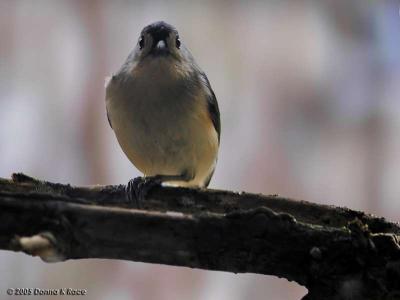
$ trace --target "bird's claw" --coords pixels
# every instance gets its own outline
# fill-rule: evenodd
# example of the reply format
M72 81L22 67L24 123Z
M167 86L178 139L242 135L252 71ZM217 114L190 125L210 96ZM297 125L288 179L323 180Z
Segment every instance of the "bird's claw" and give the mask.
M160 179L156 176L154 177L137 177L129 181L126 187L126 193L129 203L136 203L137 208L142 208L146 197L149 191L156 186L162 185Z

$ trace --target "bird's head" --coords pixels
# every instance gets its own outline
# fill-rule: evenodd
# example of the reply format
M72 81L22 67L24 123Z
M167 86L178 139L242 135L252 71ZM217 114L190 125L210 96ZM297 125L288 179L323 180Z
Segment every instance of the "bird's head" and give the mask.
M135 50L135 55L137 60L142 61L160 58L174 59L179 61L185 58L186 50L180 39L179 34L175 27L162 21L156 22L144 27L140 34Z
M150 24L142 29L137 43L127 62L132 68L133 73L137 73L141 74L156 71L159 73L173 73L179 77L187 76L197 67L191 54L181 41L178 32L175 27L162 21Z

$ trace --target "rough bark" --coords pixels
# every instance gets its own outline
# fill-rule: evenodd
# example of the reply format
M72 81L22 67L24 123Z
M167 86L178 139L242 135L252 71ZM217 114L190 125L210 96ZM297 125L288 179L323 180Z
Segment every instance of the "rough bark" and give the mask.
M294 281L308 288L309 292L303 299L400 299L400 226L377 217L349 209L293 200L273 195L268 196L225 191L159 187L154 187L147 195L143 205L140 209L127 201L124 185L113 186L75 187L36 180L23 174L14 174L11 180L0 179L0 249L37 253L25 245L25 241L31 237L41 237L48 240L53 248L65 259L94 258L120 259L240 273L246 272L273 275Z

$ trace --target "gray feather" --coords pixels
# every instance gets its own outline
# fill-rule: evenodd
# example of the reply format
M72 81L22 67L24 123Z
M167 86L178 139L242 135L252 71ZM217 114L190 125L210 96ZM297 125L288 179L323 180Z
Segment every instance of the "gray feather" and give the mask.
M220 141L221 127L220 117L220 113L217 100L214 92L211 87L210 83L206 75L202 72L201 75L204 79L206 83L206 85L210 92L210 95L211 96L207 97L208 105L208 110L215 129L217 131L218 137L218 142Z
M108 110L106 110L107 112L107 116L108 122L111 128L113 128L111 122L109 115Z

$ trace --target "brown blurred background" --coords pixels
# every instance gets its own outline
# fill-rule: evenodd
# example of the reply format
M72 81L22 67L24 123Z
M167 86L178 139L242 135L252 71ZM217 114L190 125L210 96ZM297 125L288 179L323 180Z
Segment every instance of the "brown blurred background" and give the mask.
M176 26L182 39L209 77L219 102L222 120L221 146L217 168L210 187L269 194L278 194L316 202L345 206L384 216L395 221L400 221L400 23L399 1L299 1L153 1L22 1L0 0L0 177L8 177L12 172L21 171L39 178L73 184L111 184L124 183L139 174L123 154L107 122L104 97L104 78L118 69L136 42L141 28L154 21L164 20ZM0 298L16 300L16 295L8 298L5 292L7 287L84 288L89 292L83 299L168 299L236 300L243 299L298 299L306 293L305 289L284 279L250 274L233 274L121 261L87 260L48 264L22 254L0 252Z

